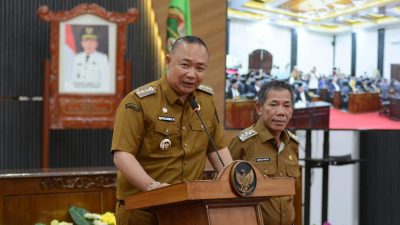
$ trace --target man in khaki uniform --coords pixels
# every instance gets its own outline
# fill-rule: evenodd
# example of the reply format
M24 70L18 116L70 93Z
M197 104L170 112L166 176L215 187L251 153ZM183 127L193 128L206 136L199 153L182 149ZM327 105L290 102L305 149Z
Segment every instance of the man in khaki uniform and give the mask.
M126 211L123 198L141 191L146 191L187 180L197 180L202 178L207 156L216 171L220 171L223 167L216 154L212 149L205 131L198 117L191 107L190 101L194 98L201 107L201 113L206 127L210 133L225 165L229 164L232 160L223 135L223 128L218 118L213 98L213 89L201 84L206 73L208 62L208 51L204 42L199 37L189 36L178 39L172 47L171 52L166 58L168 73L165 77L136 89L125 97L117 110L112 145L112 151L114 155L114 162L118 169L117 180L117 194L118 202L116 211L117 225L130 224L138 225L151 224L157 224L156 218L151 214L142 210Z
M257 112L260 118L258 122L250 127L242 131L232 139L229 148L234 159L241 159L246 160L253 164L261 173L270 177L296 177L296 184L300 175L298 159L298 154L299 142L296 136L285 129L291 118L293 110L293 93L290 85L283 81L273 80L262 86L258 93L258 99L256 105ZM264 224L269 225L288 225L293 224L295 216L293 201L293 195L286 197L275 197L261 204Z

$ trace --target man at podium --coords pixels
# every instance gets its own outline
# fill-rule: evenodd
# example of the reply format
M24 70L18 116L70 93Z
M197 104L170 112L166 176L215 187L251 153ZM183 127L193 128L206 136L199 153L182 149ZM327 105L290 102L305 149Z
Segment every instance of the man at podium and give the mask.
M284 81L273 80L263 85L258 93L258 99L256 105L256 109L259 116L258 122L250 127L238 133L231 141L229 148L234 159L239 159L246 160L253 164L261 173L270 177L295 177L297 182L300 175L298 159L298 154L299 142L296 136L286 129L286 127L292 117L294 100L293 92L289 84ZM275 197L261 204L264 224L283 225L289 225L293 224L295 216L293 201L293 196L287 196L283 197Z
M134 90L123 99L117 110L112 145L112 149L115 164L118 169L117 176L117 206L116 210L117 224L122 225L128 224L132 225L157 224L156 218L148 212L141 210L127 211L124 205L124 197L141 192L188 180L200 180L203 175L207 156L215 170L219 172L223 167L215 152L217 149L224 164L228 165L232 160L223 132L223 128L218 118L213 98L213 88L201 84L206 74L208 63L208 51L206 45L200 38L193 36L179 38L173 45L170 54L165 58L168 70L167 75L158 80L145 85ZM202 117L204 125L191 107L194 98ZM205 128L207 129L214 142L216 147L215 151L210 144Z

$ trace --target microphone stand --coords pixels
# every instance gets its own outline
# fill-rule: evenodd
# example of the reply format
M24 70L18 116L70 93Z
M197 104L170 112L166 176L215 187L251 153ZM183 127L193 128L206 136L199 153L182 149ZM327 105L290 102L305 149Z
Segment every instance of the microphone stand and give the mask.
M225 165L219 154L214 142L211 137L211 136L208 131L202 118L199 112L200 111L200 107L198 103L193 99L191 101L191 106L192 108L196 113L199 118L202 125L205 131L208 136L209 140L210 141L214 151L217 155L217 156L223 167L225 167Z

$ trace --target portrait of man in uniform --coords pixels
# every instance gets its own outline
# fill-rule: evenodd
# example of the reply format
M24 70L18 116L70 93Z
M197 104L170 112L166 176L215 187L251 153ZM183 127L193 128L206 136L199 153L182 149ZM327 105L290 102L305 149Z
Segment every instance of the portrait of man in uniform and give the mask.
M75 22L64 24L60 31L60 93L93 94L113 94L115 90L115 44L113 44L116 34L113 32L112 25L104 24L95 20L97 19L92 19L94 24L80 24Z
M107 78L110 73L108 55L99 51L98 52L99 42L99 35L94 26L84 26L80 33L80 44L83 50L75 55L73 66L73 84L76 88L91 89L103 89L107 84Z

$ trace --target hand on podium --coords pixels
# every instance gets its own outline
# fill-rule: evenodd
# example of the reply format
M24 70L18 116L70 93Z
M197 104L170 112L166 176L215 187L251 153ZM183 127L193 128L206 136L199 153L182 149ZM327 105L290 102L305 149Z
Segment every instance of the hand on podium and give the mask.
M167 183L161 183L157 181L154 181L150 183L146 186L146 190L144 191L149 191L163 187L171 185Z

